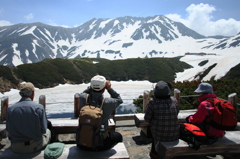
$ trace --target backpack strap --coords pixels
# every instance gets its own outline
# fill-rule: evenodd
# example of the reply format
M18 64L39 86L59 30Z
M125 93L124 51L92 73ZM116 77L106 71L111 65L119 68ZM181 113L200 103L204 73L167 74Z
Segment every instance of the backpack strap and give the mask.
M105 97L102 99L102 103L100 108L102 109L103 103L104 105Z
M204 101L206 101L206 110L208 111L208 115L205 119L201 126L202 130L207 134L208 137L208 131L210 127L210 122L213 116L212 112L211 114L211 108L210 110L211 104L211 103L214 104L214 99L210 98L208 98Z
M210 106L208 102L206 105L207 112L208 110L209 118L213 115L212 114L210 109L211 105ZM207 98L205 101L209 102L213 104L214 104L214 99L210 98Z
M90 95L91 94L87 94L86 97L86 105L88 103L88 99ZM105 100L105 96L102 100L102 102L100 108L101 110L103 105L103 104ZM90 103L90 102L89 101L89 103Z
M86 96L86 105L88 103L88 99L89 95L88 93Z

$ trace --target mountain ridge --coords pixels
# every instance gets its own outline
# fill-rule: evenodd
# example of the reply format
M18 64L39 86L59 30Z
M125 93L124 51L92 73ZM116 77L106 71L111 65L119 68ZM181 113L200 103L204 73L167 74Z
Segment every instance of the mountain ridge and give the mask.
M113 60L135 58L155 58L153 57L169 58L183 56L188 52L193 53L211 53L217 55L217 59L221 58L219 62L223 61L225 57L238 57L240 48L240 34L231 37L217 36L206 37L188 28L180 22L176 22L162 15L145 17L132 17L128 16L111 19L98 18L94 18L75 28L66 28L57 26L53 26L38 22L26 24L22 23L10 26L0 27L0 65L9 66L17 66L23 64L34 63L42 61L45 59L51 59L60 58L64 59L85 58L103 58ZM235 61L234 63L224 68L225 75L228 70L240 63ZM198 74L207 69L208 65L200 67L202 70L195 73L193 77ZM197 58L205 60L206 57L198 56ZM213 56L212 60L216 59ZM210 59L209 64L212 62Z

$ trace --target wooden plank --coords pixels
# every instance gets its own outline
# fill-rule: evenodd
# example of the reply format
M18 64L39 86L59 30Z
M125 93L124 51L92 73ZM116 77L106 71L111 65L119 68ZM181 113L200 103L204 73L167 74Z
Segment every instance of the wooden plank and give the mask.
M116 114L114 117L115 121L128 120L134 120L134 115L136 114Z
M5 96L1 98L1 109L0 120L2 121L6 120L6 115L9 102L8 96Z
M78 117L79 116L79 112L80 100L80 94L78 93L77 92L74 96L74 117Z
M78 126L78 119L49 119L49 121L51 121L53 128L56 134L62 134L75 133ZM115 123L113 119L109 119L109 123L108 130L111 132L115 132Z
M1 121L0 126L0 142L3 138L7 138L6 124L3 124Z
M57 159L64 159L68 158L75 159L107 159L105 158L114 159L129 159L129 155L124 143L118 143L111 149L105 151L97 152L93 152L81 150L74 144L65 144L64 149L62 155ZM8 159L17 158L26 158L39 159L43 159L44 157L44 151L39 152L31 154L19 154L12 152L13 151L9 148L4 151L5 152L0 153L0 158Z
M43 105L43 106L46 111L46 96L44 95L40 95L39 98L39 104Z
M178 102L179 107L180 105L180 90L176 89L174 89L174 96L177 100Z
M237 94L235 93L233 93L228 96L228 100L234 107L236 111L238 107L237 106Z
M144 120L144 115L146 114L142 113L138 113L134 115L135 126L136 125L138 127L146 127L150 126L150 124ZM196 109L191 109L193 110L180 110L180 113L178 115L179 122L184 122L187 116L194 114L196 111Z
M147 107L147 106L149 102L150 98L149 95L149 91L145 90L143 93L143 111L145 114Z
M135 124L137 127L146 127L151 125L143 119L145 118L144 117L145 113L137 113L139 114L135 114L134 118Z
M240 153L240 140L239 135L240 137L240 131L228 131L222 139L221 137L218 141L211 145L203 145L199 150L195 150L189 147L187 143L181 140L179 140L171 142L162 142L163 147L161 151L165 151L165 158L172 158L176 156L180 156L199 155L211 155L216 154L235 153Z
M75 133L78 126L78 119L49 119L49 121L51 121L53 128L54 132L57 134L64 134ZM4 121L0 122L0 138L0 140L2 136L2 138L6 138L6 135L1 135L2 134L6 134L5 130L6 128L6 122L2 122ZM115 123L113 119L109 119L109 123L108 130L110 132L115 132Z

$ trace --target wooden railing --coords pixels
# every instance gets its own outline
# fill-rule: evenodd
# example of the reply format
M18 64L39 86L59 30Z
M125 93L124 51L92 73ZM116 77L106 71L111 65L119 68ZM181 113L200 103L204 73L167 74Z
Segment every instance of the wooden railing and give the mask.
M1 98L1 116L0 120L2 121L6 120L6 113L9 103L8 99L9 100L7 96L5 96ZM74 96L74 117L78 117L79 115L80 98L80 94L78 93L77 92ZM145 90L143 93L143 113L145 113L146 109L150 99L149 92L150 91ZM237 94L235 93L233 93L228 96L228 101L232 103L237 111ZM119 115L115 115L114 113L116 121L117 120L123 120L134 119L133 114ZM180 96L180 92L178 89L174 89L174 96L177 100L180 105L180 99L186 96ZM46 110L46 97L45 95L41 95L40 97L39 95L39 103L43 105ZM187 95L186 97L188 97Z
M1 116L0 120L2 121L6 120L6 114L8 106L9 100L7 96L5 96L1 98Z

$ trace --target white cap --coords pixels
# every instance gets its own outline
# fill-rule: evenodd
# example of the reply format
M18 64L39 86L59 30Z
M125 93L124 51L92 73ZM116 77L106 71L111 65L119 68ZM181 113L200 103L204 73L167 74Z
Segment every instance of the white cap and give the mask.
M91 80L90 85L93 90L98 91L102 90L105 86L106 84L106 78L105 77L100 75L98 75L94 76Z

